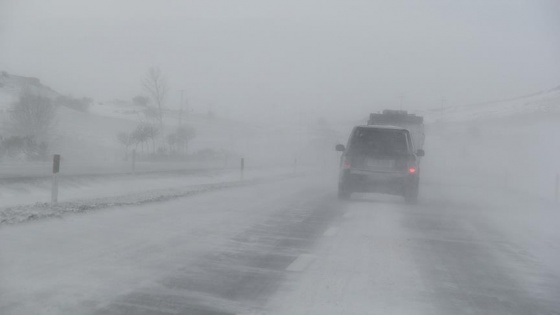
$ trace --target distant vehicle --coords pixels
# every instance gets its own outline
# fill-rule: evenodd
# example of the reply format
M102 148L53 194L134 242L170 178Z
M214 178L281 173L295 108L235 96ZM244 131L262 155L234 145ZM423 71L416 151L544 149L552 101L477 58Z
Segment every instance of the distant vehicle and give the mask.
M423 117L408 113L407 111L401 110L384 110L380 113L371 113L368 121L368 125L388 125L402 127L410 131L415 149L423 149L425 137L424 130Z
M338 195L340 199L349 199L354 192L376 192L403 196L406 202L412 204L417 202L419 189L419 157L425 156L422 149L415 150L410 131L402 127L390 126L367 125L354 127L348 140L347 147L341 144L336 145L336 150L343 152L341 157L338 187Z

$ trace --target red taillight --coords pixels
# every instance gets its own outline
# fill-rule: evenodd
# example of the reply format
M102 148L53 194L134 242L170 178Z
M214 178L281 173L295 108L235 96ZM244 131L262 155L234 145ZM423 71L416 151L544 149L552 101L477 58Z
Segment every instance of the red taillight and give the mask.
M412 167L411 166L408 170L409 173L411 174L415 174L416 172L416 168Z
M351 165L349 161L345 160L344 161L342 167L344 169L350 169L351 167Z

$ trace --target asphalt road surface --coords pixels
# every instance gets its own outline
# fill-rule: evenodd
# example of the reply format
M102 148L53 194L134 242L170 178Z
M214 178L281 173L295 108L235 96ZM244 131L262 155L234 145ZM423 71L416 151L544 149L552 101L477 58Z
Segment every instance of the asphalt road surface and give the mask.
M509 192L472 186L450 185L427 181L423 183L420 204L416 206L407 205L398 197L370 194L354 195L351 201L337 201L333 177L309 175L223 190L137 207L114 208L0 228L0 314L402 314L560 314L560 265L559 208Z

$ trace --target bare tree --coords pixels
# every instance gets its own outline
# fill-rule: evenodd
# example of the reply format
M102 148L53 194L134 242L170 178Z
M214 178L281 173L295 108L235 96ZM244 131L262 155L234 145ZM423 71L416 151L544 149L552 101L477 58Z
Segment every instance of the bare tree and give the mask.
M145 132L147 138L150 139L151 139L152 143L153 153L156 153L156 147L155 140L159 134L159 130L156 125L150 124L145 124L144 129L144 134Z
M20 94L18 100L14 102L9 110L10 126L9 134L12 135L5 140L9 140L6 144L11 144L12 151L20 151L25 157L35 160L47 159L48 153L49 143L52 139L56 116L56 108L51 99L39 93L28 87L25 87Z
M146 123L140 123L132 133L132 137L134 140L135 147L137 148L139 144L141 144L142 150L143 153L144 151L144 143L148 141L148 135L146 131L145 124Z
M13 124L12 129L17 135L34 137L37 140L46 140L45 138L49 136L53 129L56 116L56 107L49 98L35 93L28 89L24 89L20 95L18 101L15 102L10 110L10 117Z
M143 84L145 90L149 94L157 108L158 112L158 118L160 126L160 130L163 130L163 112L168 90L167 82L161 71L158 67L151 67L145 77Z
M144 147L144 143L147 143L150 139L152 143L153 152L155 153L156 143L155 145L155 140L159 134L159 130L156 125L149 123L143 122L138 124L135 130L131 133L131 137L133 142L137 147L140 143L142 146L142 152Z
M169 145L171 154L172 153L176 153L178 150L177 146L178 142L177 134L176 133L172 133L167 136L167 141Z
M196 130L189 126L181 126L176 129L172 134L168 135L167 140L171 148L171 151L187 153L188 145L190 141L196 137Z
M135 143L135 140L132 133L122 132L117 135L117 139L122 146L124 147L125 151L125 161L129 160L128 159L129 148Z

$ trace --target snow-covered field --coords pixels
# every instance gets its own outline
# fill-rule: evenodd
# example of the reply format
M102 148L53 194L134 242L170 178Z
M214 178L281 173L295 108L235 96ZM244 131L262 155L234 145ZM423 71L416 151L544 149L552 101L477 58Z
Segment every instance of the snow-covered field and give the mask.
M425 166L438 171L426 177L426 180L462 184L474 186L480 185L484 186L499 187L549 200L554 200L555 178L560 172L560 147L555 144L555 139L560 138L560 117L532 114L534 115L519 115L513 118L494 119L486 122L471 121L462 123L429 126L427 133L426 147L427 155L436 154L438 159L425 158Z
M430 181L440 181L475 186L485 186L498 187L550 201L555 197L555 178L560 172L560 148L556 143L560 136L560 86L527 96L506 100L466 106L458 106L424 112L426 123L426 145L427 155L436 154L436 159L426 158L424 164L437 172L425 177Z
M239 170L225 169L212 169L195 171L161 173L161 172L132 175L98 176L83 176L64 178L60 179L58 201L56 205L50 204L51 192L51 179L37 179L30 181L17 182L0 185L0 225L18 223L51 217L58 217L69 214L127 205L138 205L146 203L173 199L203 192L218 190L243 185L254 184L260 180L273 180L287 176L301 176L303 173L295 173L293 169L283 168L261 170L257 169L245 170L242 175Z

